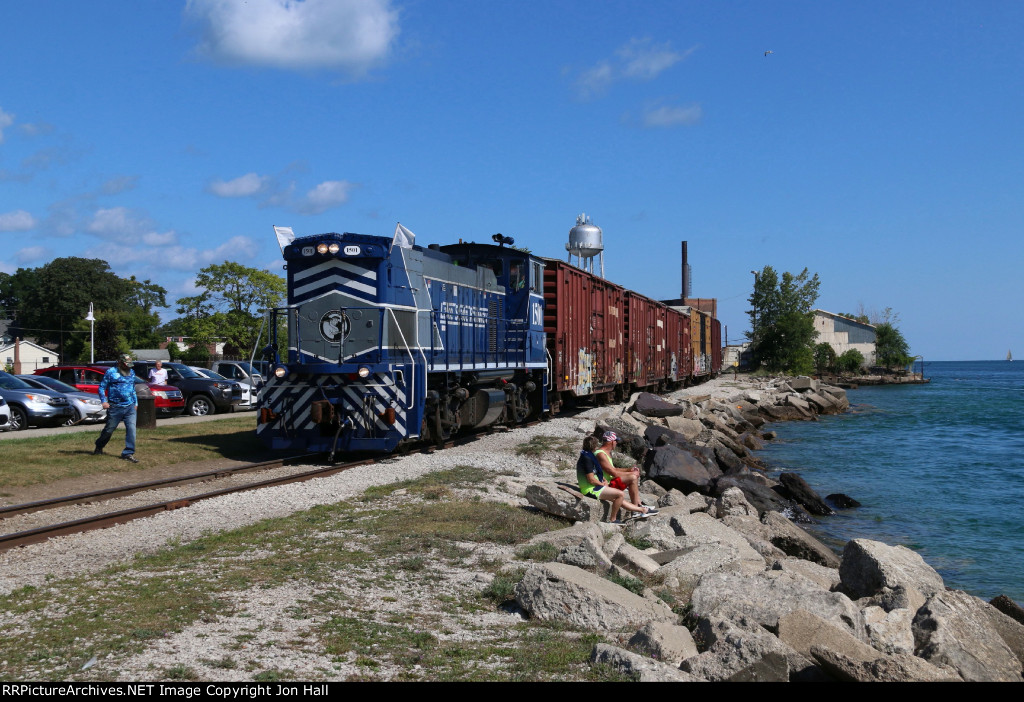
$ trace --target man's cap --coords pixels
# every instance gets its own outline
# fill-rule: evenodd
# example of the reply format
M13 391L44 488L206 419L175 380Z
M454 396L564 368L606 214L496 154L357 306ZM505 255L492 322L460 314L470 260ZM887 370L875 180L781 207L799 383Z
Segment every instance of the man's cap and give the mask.
M607 431L602 435L602 439L606 442L610 442L618 440L617 434L611 431Z
M134 360L131 354L124 353L119 356L119 360L126 363L133 363Z

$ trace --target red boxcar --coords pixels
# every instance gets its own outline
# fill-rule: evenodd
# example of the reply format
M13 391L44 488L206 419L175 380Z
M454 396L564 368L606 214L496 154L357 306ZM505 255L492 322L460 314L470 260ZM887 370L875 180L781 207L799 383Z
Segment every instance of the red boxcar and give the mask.
M563 401L579 399L602 401L622 400L638 389L656 392L670 386L685 383L717 372L721 356L719 322L710 315L693 308L675 308L626 289L560 260L544 259L544 327L551 370L549 401L555 412Z
M625 380L623 298L624 288L556 259L545 259L544 284L545 313L544 326L552 371L552 401L557 403L559 396L584 397L614 392Z

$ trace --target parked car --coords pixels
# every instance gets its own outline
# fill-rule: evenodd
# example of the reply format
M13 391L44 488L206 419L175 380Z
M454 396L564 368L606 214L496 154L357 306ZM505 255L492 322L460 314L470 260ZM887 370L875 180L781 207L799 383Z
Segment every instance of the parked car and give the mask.
M35 375L57 379L80 390L94 395L98 395L98 388L107 367L95 365L61 365L35 371ZM135 387L138 395L154 397L156 410L158 417L169 417L181 415L185 408L185 401L182 392L174 386L149 383L137 374Z
M234 406L241 402L241 387L235 382L215 380L203 377L184 364L173 362L164 362L163 367L168 373L168 382L181 390L184 397L186 413L195 416L203 416L220 412L230 412ZM135 361L134 368L136 375L142 378L148 378L149 369L155 366L155 361ZM114 362L103 362L98 365L107 366L114 365Z
M61 393L68 398L75 412L75 416L66 420L65 425L69 426L84 422L104 422L108 412L102 407L102 403L96 394L84 392L55 378L37 375L19 375L18 377L33 386L42 389L49 389Z
M258 362L251 364L245 361L216 361L211 364L212 371L217 373L226 378L241 383L247 383L252 387L258 389L264 382L266 377L255 364L263 362Z
M0 432L13 430L13 425L11 421L11 414L10 409L3 397L0 397Z
M257 401L257 390L248 382L239 379L237 382L241 389L241 402L234 407L237 409L254 409ZM209 369L192 366L188 366L201 376L215 380L227 382L231 382L229 379L218 373Z
M69 400L60 393L52 390L35 388L24 381L8 373L0 371L0 397L4 398L9 406L13 430L22 430L31 425L40 426L59 426L75 415Z

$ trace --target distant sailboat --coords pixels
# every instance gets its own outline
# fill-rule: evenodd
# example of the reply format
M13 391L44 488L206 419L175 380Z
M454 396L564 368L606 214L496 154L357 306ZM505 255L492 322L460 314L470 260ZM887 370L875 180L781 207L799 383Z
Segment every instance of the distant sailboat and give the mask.
M1006 361L1012 361L1013 359L1012 354L1010 350L1008 350Z

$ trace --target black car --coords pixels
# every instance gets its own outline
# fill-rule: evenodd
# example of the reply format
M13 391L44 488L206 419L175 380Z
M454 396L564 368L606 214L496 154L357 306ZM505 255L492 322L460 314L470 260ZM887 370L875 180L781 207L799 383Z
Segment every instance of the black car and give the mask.
M233 407L243 402L241 388L237 382L215 380L202 377L186 365L174 362L163 362L163 367L168 373L167 384L175 386L182 392L185 400L185 413L195 416L203 416L216 413L233 411ZM134 361L133 366L135 375L143 379L148 379L150 370L155 366L155 361ZM114 362L104 362L97 365L115 365Z

